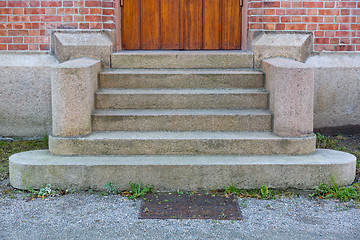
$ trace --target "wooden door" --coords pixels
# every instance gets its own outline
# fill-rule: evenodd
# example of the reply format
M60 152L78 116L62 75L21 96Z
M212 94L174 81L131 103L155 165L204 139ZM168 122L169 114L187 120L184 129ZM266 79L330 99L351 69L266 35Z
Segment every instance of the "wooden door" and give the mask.
M128 50L158 50L156 49L199 50L240 49L241 43L241 13L240 0L123 0L122 13L122 48Z

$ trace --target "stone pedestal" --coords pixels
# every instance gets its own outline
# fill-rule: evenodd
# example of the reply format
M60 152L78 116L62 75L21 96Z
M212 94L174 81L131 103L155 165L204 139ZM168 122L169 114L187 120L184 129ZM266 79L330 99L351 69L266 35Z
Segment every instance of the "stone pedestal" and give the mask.
M53 69L51 90L52 96L52 135L65 137L83 135L91 134L91 114L94 108L94 94L97 88L98 73L101 69L101 61L99 60L87 58L81 58L68 61L59 65Z
M313 131L313 118L314 96L314 70L303 63L288 59L282 58L274 58L270 59L264 60L262 66L266 76L266 88L270 93L270 100L269 98L270 109L274 115L273 131L280 136L305 136L311 134Z

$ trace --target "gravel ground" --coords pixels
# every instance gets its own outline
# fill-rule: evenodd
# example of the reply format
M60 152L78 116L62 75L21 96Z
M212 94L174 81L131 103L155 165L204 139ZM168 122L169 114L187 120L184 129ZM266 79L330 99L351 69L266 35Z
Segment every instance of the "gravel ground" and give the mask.
M11 199L7 196L0 200L0 239L225 239L353 239L360 239L360 210L354 202L343 203L332 200L320 200L310 199L305 196L273 200L239 199L239 204L245 219L241 221L189 220L150 220L138 219L140 200L134 201L117 195L107 196L101 196L97 194L77 193L58 197L31 200L20 197Z

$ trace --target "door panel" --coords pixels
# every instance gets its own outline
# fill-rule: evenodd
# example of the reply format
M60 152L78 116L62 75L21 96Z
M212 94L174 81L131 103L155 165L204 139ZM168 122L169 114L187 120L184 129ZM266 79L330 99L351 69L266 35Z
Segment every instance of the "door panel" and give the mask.
M141 18L140 11L141 8L140 3L141 0L133 0L131 1L126 1L124 2L124 6L122 8L122 40L123 48L126 49L131 49L135 50L137 49L141 49L140 28L140 22Z
M191 49L191 50L202 49L202 25L203 21L202 16L202 4L203 0L186 0L184 5L180 6L183 10L182 16L183 20L183 34L184 44L181 48L186 50Z
M203 12L204 17L203 32L204 45L203 49L220 49L221 47L221 26L222 26L221 22L222 4L222 0L207 0L205 1L204 2L204 14Z
M241 13L240 0L124 0L124 4L122 10L122 39L123 49L135 50L140 49L148 50L157 49L173 49L196 50L204 49L208 50L227 49L240 49L241 44Z
M160 43L161 45L160 38L160 0L142 0L141 3L141 39L142 49L146 49L150 50L155 49L160 49Z
M161 37L161 49L180 49L180 0L161 0Z
M224 1L223 2L223 9L222 38L222 49L240 49L241 43L240 45L241 33L241 10L239 0L226 0Z

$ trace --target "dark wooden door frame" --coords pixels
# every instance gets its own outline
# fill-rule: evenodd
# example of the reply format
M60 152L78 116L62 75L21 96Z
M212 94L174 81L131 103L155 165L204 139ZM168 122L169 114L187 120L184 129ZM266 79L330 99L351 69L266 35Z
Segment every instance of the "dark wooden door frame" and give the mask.
M122 30L121 17L121 9L120 4L121 0L115 0L115 26L116 46L116 51L121 51L122 49L122 41L121 34ZM242 30L241 37L241 50L247 50L248 20L247 16L248 16L247 12L248 6L248 0L243 0L242 15L242 21L241 32Z

